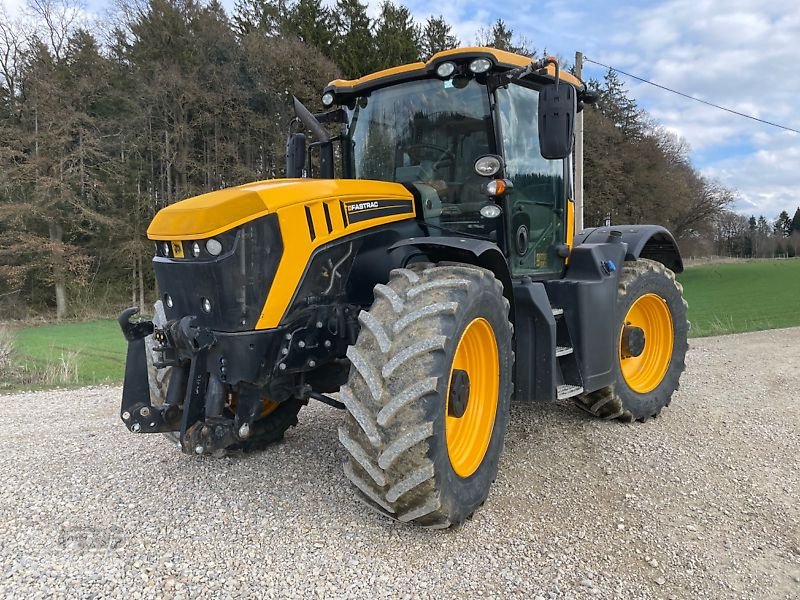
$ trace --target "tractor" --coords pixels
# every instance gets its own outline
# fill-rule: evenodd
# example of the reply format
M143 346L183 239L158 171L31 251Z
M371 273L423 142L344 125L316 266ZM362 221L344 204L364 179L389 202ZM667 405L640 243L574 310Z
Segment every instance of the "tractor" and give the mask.
M670 231L655 225L617 225L575 230L572 152L576 114L595 98L579 79L559 69L556 59L537 60L492 48L462 48L440 52L428 60L377 72L354 80L332 80L320 96L324 110L315 114L294 99L295 117L287 142L287 177L216 190L160 209L146 232L156 249L153 262L159 293L152 320L134 318L139 308L128 308L118 317L128 348L120 417L131 433L164 433L186 454L204 456L259 449L281 439L311 399L344 410L338 436L346 456L343 470L361 501L389 518L430 528L459 526L484 503L497 473L512 401L572 401L596 417L630 422L651 419L669 404L683 371L689 325L681 287L674 274L683 270L680 252Z

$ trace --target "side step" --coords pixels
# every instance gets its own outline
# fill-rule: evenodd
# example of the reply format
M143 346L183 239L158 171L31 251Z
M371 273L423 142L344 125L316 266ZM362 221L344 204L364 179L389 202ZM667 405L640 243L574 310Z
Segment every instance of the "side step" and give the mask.
M556 386L556 398L560 400L571 398L583 393L584 389L582 385L579 368L567 322L564 316L564 308L556 307L551 307L557 328L555 354L557 361L557 381L562 382Z
M562 400L570 398L578 395L583 393L583 387L581 386L566 384L562 384L557 387L557 396L558 400Z

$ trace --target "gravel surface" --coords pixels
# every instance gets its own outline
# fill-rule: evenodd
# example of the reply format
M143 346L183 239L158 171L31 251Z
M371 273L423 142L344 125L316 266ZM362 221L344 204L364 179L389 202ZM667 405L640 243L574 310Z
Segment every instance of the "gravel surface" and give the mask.
M680 598L800 598L800 514L798 365L800 328L692 341L682 388L660 419L637 425L597 422L568 405L515 404L499 475L486 506L460 529L442 532L420 530L386 521L355 500L340 469L344 458L335 434L340 415L321 404L304 409L285 442L262 453L215 460L181 455L160 436L129 435L117 417L120 387L26 393L0 397L0 597L276 597L361 597Z

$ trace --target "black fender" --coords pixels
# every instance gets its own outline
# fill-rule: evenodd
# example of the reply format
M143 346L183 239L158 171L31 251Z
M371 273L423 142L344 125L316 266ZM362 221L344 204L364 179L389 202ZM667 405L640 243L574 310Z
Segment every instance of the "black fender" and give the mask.
M497 244L489 241L472 238L466 238L439 236L410 238L398 242L389 247L390 252L397 249L411 246L419 249L421 253L433 262L451 261L472 264L485 268L493 272L503 285L505 297L509 300L510 306L509 320L514 323L514 293L511 275L507 260Z
M684 268L679 248L673 236L666 228L656 225L615 225L610 227L587 228L576 234L574 240L575 246L585 243L602 243L610 241L611 232L619 232L621 236L621 241L627 245L625 260L630 261L640 258L644 258L660 262L676 273L681 273Z

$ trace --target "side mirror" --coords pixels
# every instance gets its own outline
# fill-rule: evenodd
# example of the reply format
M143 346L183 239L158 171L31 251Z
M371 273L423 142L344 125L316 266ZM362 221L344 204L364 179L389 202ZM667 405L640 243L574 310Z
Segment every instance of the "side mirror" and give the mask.
M286 178L301 178L305 176L306 172L306 136L302 133L294 133L289 135L286 146Z
M574 135L575 116L577 111L577 104L576 89L571 85L562 82L560 85L550 84L543 87L539 93L538 114L538 129L540 150L543 157L547 159L562 159L568 156L572 150Z

